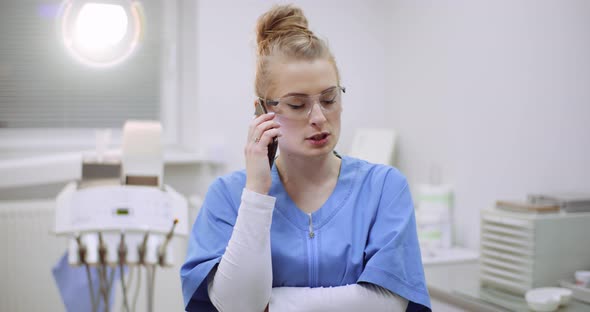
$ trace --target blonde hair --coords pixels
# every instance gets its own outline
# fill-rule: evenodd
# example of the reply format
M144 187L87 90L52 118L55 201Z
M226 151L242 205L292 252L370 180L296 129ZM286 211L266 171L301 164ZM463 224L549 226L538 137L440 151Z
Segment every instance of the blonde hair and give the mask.
M316 37L312 31L308 29L308 22L301 9L292 5L276 5L259 17L256 28L257 40L257 58L255 84L255 90L258 96L265 97L272 85L270 65L272 60L276 58L282 58L298 60L306 60L327 59L334 67L338 81L340 80L337 66L334 58L327 45L323 40Z

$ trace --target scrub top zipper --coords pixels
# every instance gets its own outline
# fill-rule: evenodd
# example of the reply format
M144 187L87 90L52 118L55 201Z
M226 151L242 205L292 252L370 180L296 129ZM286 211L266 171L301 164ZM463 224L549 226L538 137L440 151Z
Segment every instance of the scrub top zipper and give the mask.
M317 258L317 239L315 239L316 236L313 229L313 224L312 215L313 214L309 213L309 225L308 240L309 272L309 279L310 287L318 287L318 278L317 265L318 267Z
M309 238L312 239L315 237L315 234L313 230L312 215L311 213L308 213L309 219Z

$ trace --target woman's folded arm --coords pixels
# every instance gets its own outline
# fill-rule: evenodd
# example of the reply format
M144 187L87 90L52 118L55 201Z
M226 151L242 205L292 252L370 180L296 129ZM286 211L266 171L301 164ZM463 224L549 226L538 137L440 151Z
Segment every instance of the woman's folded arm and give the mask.
M216 270L212 271L208 283L208 293L211 301L217 310L224 312L239 311L263 311L270 300L272 285L272 269L270 245L270 229L275 198L243 189L242 199L235 225L227 247Z
M377 285L366 283L334 287L320 287L316 288L300 287L283 287L273 288L270 300L269 312L279 311L284 312L298 311L301 312L326 312L335 311L342 312L365 311L380 312L389 311L394 312L405 311L409 301Z

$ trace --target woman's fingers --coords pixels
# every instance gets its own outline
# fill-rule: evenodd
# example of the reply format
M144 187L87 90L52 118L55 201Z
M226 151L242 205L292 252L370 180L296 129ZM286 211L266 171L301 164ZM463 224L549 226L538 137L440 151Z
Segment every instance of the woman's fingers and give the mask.
M259 123L253 123L251 128L249 137L247 138L253 143L258 143L266 132L272 129L276 129L280 127L280 124L272 119L275 117L270 115L271 119L261 119ZM277 132L275 131L273 136L277 136Z
M267 194L269 190L272 181L270 173L270 169L267 155L268 153L268 145L272 142L273 138L281 135L279 128L280 124L274 120L274 113L270 113L259 116L252 120L248 133L247 142L245 146L246 168L247 179L246 182L246 188L253 191L263 194Z
M248 134L250 138L254 135L254 132L260 124L271 120L274 119L275 114L273 113L267 113L256 117L252 120L250 124Z
M262 145L263 146L268 146L272 141L275 137L279 137L282 135L279 129L277 128L271 128L273 129L266 130L260 138L258 144Z
M280 129L276 128L271 128L271 129L264 131L263 134L247 144L245 150L247 156L252 153L257 154L264 155L268 150L267 148L269 144L271 144L274 138L282 136Z

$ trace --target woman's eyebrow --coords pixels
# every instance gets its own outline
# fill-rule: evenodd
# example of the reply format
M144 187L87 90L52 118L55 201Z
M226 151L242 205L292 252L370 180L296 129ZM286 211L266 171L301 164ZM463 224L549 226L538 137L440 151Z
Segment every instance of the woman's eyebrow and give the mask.
M321 94L325 93L334 89L338 87L337 86L333 86L331 87L330 87L324 90L319 94Z
M282 96L282 97L291 96L308 96L308 94L304 93L303 93L292 92L288 93Z
M289 96L309 96L309 94L303 93L291 92L282 96L282 97ZM332 86L320 92L319 94L322 94L333 89L337 87L338 86Z

